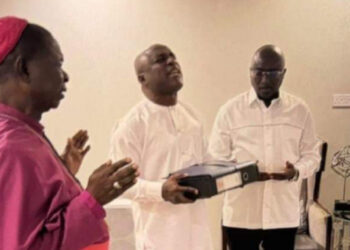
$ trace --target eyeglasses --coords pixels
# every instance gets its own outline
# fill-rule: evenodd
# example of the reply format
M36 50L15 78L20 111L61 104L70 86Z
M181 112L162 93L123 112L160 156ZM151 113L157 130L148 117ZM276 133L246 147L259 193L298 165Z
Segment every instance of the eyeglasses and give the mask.
M251 73L256 77L260 77L265 76L271 78L276 78L281 76L285 73L285 69L281 70L266 70L254 69L250 69Z

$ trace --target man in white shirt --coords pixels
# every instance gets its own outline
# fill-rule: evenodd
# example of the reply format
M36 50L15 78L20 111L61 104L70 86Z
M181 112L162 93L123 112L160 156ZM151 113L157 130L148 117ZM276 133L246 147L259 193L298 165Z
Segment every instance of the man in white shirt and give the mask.
M113 132L111 143L111 158L116 159L125 156L131 157L140 167L140 177L136 185L122 196L132 200L137 250L213 250L212 245L205 202L201 200L193 201L186 198L183 192L199 193L194 188L178 186L178 181L182 176L177 175L167 180L163 179L175 171L203 161L207 150L204 145L202 125L193 111L189 106L177 101L177 92L184 86L180 67L173 52L164 45L153 45L138 56L135 61L135 68L138 80L146 98L135 106L117 125Z
M294 244L296 231L299 224L299 195L301 183L301 179L309 177L317 170L320 159L317 139L315 135L313 122L310 111L303 101L287 93L279 91L281 85L286 72L283 52L278 47L271 45L265 45L257 50L253 58L250 71L252 88L248 91L233 98L220 108L214 126L209 148L210 153L216 158L224 160L236 160L240 162L248 160L258 160L259 169L262 181L248 185L241 189L236 189L225 194L223 210L223 224L225 232L228 237L230 249L239 250L258 250L261 243L265 250L294 250Z

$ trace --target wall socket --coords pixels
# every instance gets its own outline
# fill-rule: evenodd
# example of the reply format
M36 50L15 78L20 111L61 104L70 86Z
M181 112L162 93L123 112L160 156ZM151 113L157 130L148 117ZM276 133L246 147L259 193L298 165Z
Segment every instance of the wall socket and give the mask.
M333 107L336 108L350 108L350 94L333 94Z

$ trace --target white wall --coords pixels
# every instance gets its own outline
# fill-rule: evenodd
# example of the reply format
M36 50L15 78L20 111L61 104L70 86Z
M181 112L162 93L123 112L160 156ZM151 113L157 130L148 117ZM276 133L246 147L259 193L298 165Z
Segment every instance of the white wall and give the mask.
M70 75L71 80L68 84L68 93L58 110L53 111L43 117L47 133L59 150L63 149L67 137L80 128L89 129L92 148L78 176L85 185L91 171L107 159L110 131L115 121L128 111L142 96L133 71L133 59L141 51L153 43L162 43L168 45L177 55L184 72L185 87L181 92L181 99L190 103L202 112L206 128L209 133L217 110L227 99L249 88L248 70L251 56L258 47L266 43L278 44L285 52L288 71L282 88L302 98L308 102L314 116L318 133L329 142L329 151L326 172L323 177L321 192L321 201L331 210L335 198L341 198L342 186L342 179L330 170L330 159L335 151L342 146L350 143L350 109L332 109L332 93L350 93L350 70L347 70L350 65L350 2L342 0L188 0L56 0L0 0L0 16L11 14L24 17L49 29L58 40L65 55L65 68ZM217 249L219 248L220 197L210 201L211 218ZM348 183L348 197L350 200L350 183Z

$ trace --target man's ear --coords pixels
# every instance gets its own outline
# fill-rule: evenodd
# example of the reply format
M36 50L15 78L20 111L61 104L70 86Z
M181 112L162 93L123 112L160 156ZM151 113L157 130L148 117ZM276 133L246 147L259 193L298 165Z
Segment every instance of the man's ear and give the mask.
M287 71L287 69L285 67L282 77L282 82L284 78ZM281 82L281 84L282 84L282 83Z
M30 74L29 74L27 62L23 57L19 56L18 56L15 61L14 64L14 68L16 73L24 82L29 83L30 81Z
M137 77L139 82L142 84L145 82L145 78L144 74L139 74Z

